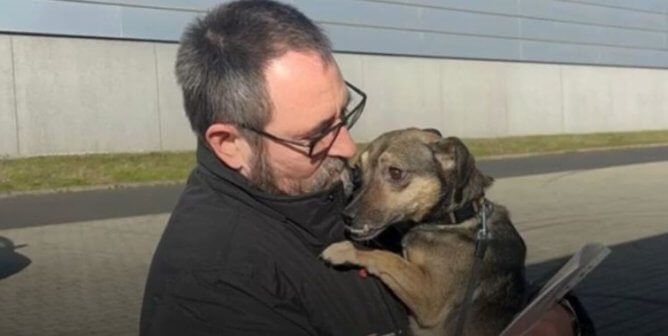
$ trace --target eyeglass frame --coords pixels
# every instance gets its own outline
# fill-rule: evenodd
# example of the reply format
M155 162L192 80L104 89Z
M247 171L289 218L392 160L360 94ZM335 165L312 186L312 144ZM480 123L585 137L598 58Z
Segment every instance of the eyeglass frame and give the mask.
M239 127L265 137L278 143L286 146L310 157L314 157L314 153L315 146L327 136L333 132L335 132L334 137L328 147L321 152L327 151L333 145L337 138L342 127L349 129L354 125L361 114L364 110L366 102L367 96L363 91L345 80L344 82L347 87L351 89L362 97L361 101L349 112L345 107L341 117L341 121L331 127L320 135L313 139L305 140L309 142L308 144L303 143L296 140L286 139L279 137L267 132L243 125L238 125ZM357 113L359 113L358 117L350 124L348 124L348 119ZM297 146L306 149L306 152L297 149L292 146ZM321 154L319 152L315 154Z

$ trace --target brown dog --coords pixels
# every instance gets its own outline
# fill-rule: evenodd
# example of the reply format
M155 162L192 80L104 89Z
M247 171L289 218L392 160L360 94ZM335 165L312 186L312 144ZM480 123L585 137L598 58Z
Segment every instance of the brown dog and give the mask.
M524 284L524 264L526 249L523 241L510 221L507 210L484 199L484 190L492 184L492 179L484 175L477 169L473 158L464 144L457 138L441 138L439 131L429 130L405 129L386 133L374 140L360 157L361 187L344 212L353 239L360 241L372 239L391 225L412 225L401 241L404 257L384 250L363 250L346 241L330 245L321 256L332 265L351 264L366 268L370 274L377 276L404 302L411 312L411 328L415 335L453 335L471 276L474 261L475 237L481 226L481 208L490 209L486 213L490 239L479 270L477 284L472 293L472 300L463 330L465 335L498 335L522 307Z

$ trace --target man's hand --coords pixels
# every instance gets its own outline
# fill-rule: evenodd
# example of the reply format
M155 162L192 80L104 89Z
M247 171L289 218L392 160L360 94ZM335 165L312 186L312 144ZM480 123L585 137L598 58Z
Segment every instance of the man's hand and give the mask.
M532 336L573 336L572 319L573 318L569 312L565 308L560 305L555 305L549 312L545 314L541 320L533 327L527 335Z

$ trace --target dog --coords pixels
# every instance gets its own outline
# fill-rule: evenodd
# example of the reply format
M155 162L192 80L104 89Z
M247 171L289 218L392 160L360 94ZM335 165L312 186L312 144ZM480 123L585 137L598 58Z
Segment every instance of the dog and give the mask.
M485 199L485 191L494 181L477 169L472 155L462 141L454 137L443 138L437 130L412 128L388 132L373 140L359 157L360 186L342 213L351 238L358 242L370 241L390 226L403 226L409 228L401 240L402 255L379 249L363 249L348 241L334 243L324 250L321 257L332 265L355 265L365 268L368 273L381 279L409 309L411 331L416 335L455 335L469 282L475 281L463 328L463 335L498 335L523 306L525 281L524 270L526 247L523 240L511 222L506 208ZM488 232L487 248L481 260L476 282L472 277L476 246L476 233L481 229L481 212L485 212Z

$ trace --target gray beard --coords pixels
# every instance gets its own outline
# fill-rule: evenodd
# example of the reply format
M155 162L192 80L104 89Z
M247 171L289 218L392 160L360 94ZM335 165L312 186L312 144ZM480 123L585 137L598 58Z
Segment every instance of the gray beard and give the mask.
M302 180L286 179L278 181L271 166L267 160L263 149L259 149L253 157L251 164L251 173L249 177L250 182L258 188L268 193L276 195L298 195L316 192L328 189L341 180L346 180L345 160L339 158L329 157L324 158L314 175L307 179Z

